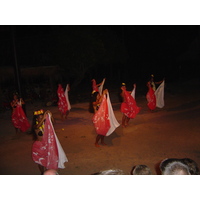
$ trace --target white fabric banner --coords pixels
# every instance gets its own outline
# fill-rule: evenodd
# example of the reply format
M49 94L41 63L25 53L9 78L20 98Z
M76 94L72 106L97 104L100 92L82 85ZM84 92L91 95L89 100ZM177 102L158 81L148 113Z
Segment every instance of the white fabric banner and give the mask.
M114 114L112 106L110 100L109 93L107 93L107 100L108 110L110 122L110 126L111 126L106 135L107 136L108 136L120 125L116 119L115 115Z
M68 160L64 151L58 139L53 126L50 115L48 115L51 127L53 131L56 141L56 143L58 151L58 168L65 168L64 163L67 162L68 162Z
M69 85L67 84L65 91L65 95L67 103L68 109L69 111L71 108L71 107L68 96L68 89Z
M165 107L164 106L164 91L165 81L163 81L156 90L155 92L156 100L156 107L161 108Z
M101 85L98 87L99 91L99 94L102 95L103 87L105 82L105 78L104 78Z
M135 91L136 89L135 86L131 93L131 95L135 100Z

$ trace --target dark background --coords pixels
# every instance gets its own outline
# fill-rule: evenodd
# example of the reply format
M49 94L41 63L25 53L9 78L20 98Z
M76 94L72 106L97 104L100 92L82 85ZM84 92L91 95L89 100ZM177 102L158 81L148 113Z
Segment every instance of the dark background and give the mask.
M20 70L23 68L36 67L40 72L40 67L47 66L58 66L61 70L57 72L61 78L54 84L57 85L59 81L64 85L69 82L73 91L77 94L86 91L91 90L91 79L95 78L98 84L106 76L106 81L105 85L108 89L119 88L121 82L125 82L131 87L133 83L137 83L142 88L146 88L146 83L152 73L154 74L155 80L159 81L165 78L168 83L179 83L185 80L199 79L199 69L200 61L199 57L200 41L200 29L198 25L107 25L87 25L83 26L75 25L32 25L6 26L2 25L0 28L0 68L5 69L12 66L16 77L16 66L19 70L19 80L22 85L22 92L27 85L21 83L24 77L20 77ZM11 90L18 90L18 86L17 77L12 84L16 87ZM40 86L45 78L35 79ZM11 82L9 80L6 84L2 83L3 87L10 87Z

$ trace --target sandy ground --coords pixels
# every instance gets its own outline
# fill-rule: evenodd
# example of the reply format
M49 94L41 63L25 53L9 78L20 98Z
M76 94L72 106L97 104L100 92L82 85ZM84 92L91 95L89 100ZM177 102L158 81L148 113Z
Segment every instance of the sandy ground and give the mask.
M150 167L154 174L160 174L158 167L159 162L166 158L181 158L188 157L200 164L200 137L199 133L200 127L200 95L198 90L192 90L183 88L185 90L178 91L174 94L170 92L165 92L165 107L162 109L157 109L152 113L148 111L145 95L136 97L137 104L142 108L139 114L132 120L127 128L118 127L110 136L104 139L108 146L95 147L94 143L96 135L92 121L92 114L88 112L88 103L80 103L72 105L71 111L66 121L61 121L57 107L47 107L52 112L55 119L54 127L58 137L68 159L68 163L65 163L66 168L58 170L59 174L64 175L85 175L92 174L101 170L113 168L122 169L126 174L130 174L132 167L138 164L144 164ZM14 133L14 129L11 122L11 110L0 114L0 122L1 126L0 137L0 175L39 175L40 173L37 166L33 161L31 157L31 149L33 141L31 135L22 133L20 139L13 139ZM115 93L109 93L116 118L121 123L120 103ZM36 102L33 104L27 103L26 107L28 119L31 123L33 111L41 108L48 109L42 106L40 102Z

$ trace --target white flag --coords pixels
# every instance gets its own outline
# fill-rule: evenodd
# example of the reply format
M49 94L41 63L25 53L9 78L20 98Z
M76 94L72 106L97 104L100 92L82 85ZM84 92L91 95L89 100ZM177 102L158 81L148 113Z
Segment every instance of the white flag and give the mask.
M156 107L161 108L165 107L164 106L164 90L165 82L164 80L156 90L155 92L156 100Z
M101 85L98 87L99 91L99 94L102 95L103 87L105 82L105 78L104 78Z
M71 107L68 96L68 89L69 85L67 84L65 91L65 95L67 103L68 110L72 109L71 108Z
M110 101L109 94L108 92L107 94L107 98L108 112L109 117L110 121L110 126L111 126L106 135L107 136L108 136L120 125L116 119L115 115L114 114L112 106Z
M131 93L131 95L135 100L135 89L136 91L135 86Z

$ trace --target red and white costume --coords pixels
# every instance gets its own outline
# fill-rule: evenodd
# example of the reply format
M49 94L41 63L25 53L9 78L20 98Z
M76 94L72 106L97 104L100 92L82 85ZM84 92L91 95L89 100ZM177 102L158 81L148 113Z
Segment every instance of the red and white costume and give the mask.
M108 136L120 125L116 119L113 111L109 96L109 93L107 93L107 99L105 93L104 95L101 104L98 110L93 117L93 123L95 127L96 133L100 135L107 136Z
M146 95L147 103L148 101L147 106L148 106L150 110L154 110L156 107L156 98L155 93L152 87L149 87L149 89Z
M138 113L139 113L141 108L136 105L136 102L134 98L133 99L133 95L132 97L133 94L135 97L135 89L134 92L133 91L131 96L131 94L127 91L126 90L126 89L122 87L122 88L124 95L124 101L121 105L121 112L125 114L124 115L131 119L135 118Z
M104 78L100 86L98 87L96 83L96 80L94 79L92 79L92 84L93 94L95 92L99 92L100 95L102 95L103 87L105 82L105 78Z
M30 124L23 110L20 102L18 102L16 106L16 108L14 108L12 115L12 122L14 126L14 127L19 129L23 132L25 132L30 128Z
M96 82L96 80L94 79L92 79L92 87L93 91L98 92L99 92Z
M150 110L154 110L156 107L161 108L165 107L164 106L164 91L165 81L163 81L156 90L155 93L152 87L149 87L149 91L148 91L146 96L148 103L149 104L147 104Z
M47 168L48 169L52 169L65 168L64 163L67 162L68 162L68 160L60 143L56 135L51 119L50 115L48 115L45 122L44 128L44 132L43 136L42 141L36 141L33 143L32 150L32 159L33 159L35 163L39 164Z
M58 107L59 111L63 114L67 114L65 113L67 112L69 108L68 107L67 101L64 90L63 89L60 83L58 86L57 92L59 100L58 98Z

